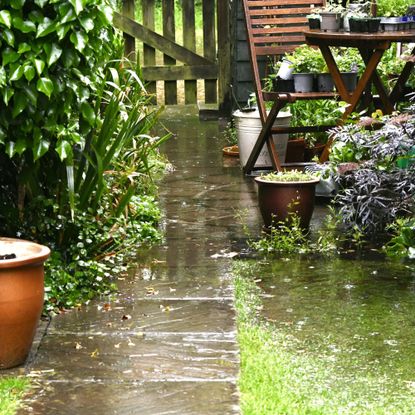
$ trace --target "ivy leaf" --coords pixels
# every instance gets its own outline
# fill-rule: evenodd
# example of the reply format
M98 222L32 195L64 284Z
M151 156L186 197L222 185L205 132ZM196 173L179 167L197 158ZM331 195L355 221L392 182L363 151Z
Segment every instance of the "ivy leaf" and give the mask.
M79 20L80 23L85 30L87 32L88 32L94 29L94 23L92 19L88 17L80 17Z
M0 127L0 144L3 144L4 146L6 137L6 132Z
M59 40L62 40L66 35L71 28L71 26L70 24L66 24L64 25L59 25L56 30L56 32L58 36Z
M18 16L13 18L13 26L17 29L24 33L35 32L36 32L36 26L33 22L29 21L24 21L20 16L19 18Z
M6 87L2 94L3 94L3 99L6 106L7 106L10 100L14 94L14 89L9 87Z
M100 16L103 21L104 24L107 24L111 25L113 20L113 11L112 7L109 6L104 4L100 4L98 7L101 12L101 16Z
M43 45L43 48L46 53L47 57L47 62L48 66L50 66L58 60L62 54L62 49L55 43L51 44L47 43Z
M35 161L42 157L48 151L50 143L46 140L42 139L40 134L36 134L34 138L33 146L32 148L34 160Z
M2 67L0 67L0 87L6 85L6 72L4 68Z
M28 43L24 42L20 44L19 45L18 52L20 55L26 52L31 50L31 46Z
M8 141L5 146L5 150L7 155L11 158L14 156L15 152L15 142L11 141Z
M26 79L26 80L30 82L34 78L35 74L35 68L31 65L26 65L24 68L24 75Z
M13 47L15 42L15 37L12 31L8 29L4 29L3 33L3 37L6 42L9 46Z
M13 98L13 102L12 117L15 118L27 107L28 101L25 93L21 91L20 91L15 94Z
M47 4L48 0L35 0L35 4L39 6L41 8L42 8Z
M20 79L23 75L24 71L24 69L23 65L19 65L11 71L10 80L11 81L16 81Z
M53 83L50 79L46 77L41 77L37 82L37 89L38 91L44 93L49 99L53 91Z
M0 24L2 24L9 28L11 27L11 16L9 11L7 10L1 10L0 13Z
M71 42L72 42L77 50L81 52L84 50L88 41L88 37L84 32L78 31L73 33L72 33L70 37Z
M61 16L60 23L62 24L73 21L76 19L76 14L74 10L69 4L65 3L66 4L62 4L59 8L59 12Z
M4 67L8 65L9 63L13 63L17 61L20 57L20 56L17 52L12 49L8 47L2 52L2 66Z
M27 97L33 105L36 105L37 101L38 94L34 86L30 86L26 85L23 88L25 93Z
M56 150L58 154L61 161L63 161L68 158L71 158L72 156L72 148L71 144L67 141L66 140L62 140L57 144L56 149Z
M74 8L77 15L84 9L84 1L80 0L69 0L69 1L72 5Z
M85 102L82 102L80 109L83 116L86 119L90 126L92 126L95 124L96 116L94 110L89 103Z
M46 17L45 17L42 23L40 23L37 29L37 31L36 38L40 38L46 36L56 30L56 26L55 22L50 19Z
M41 60L37 59L35 59L34 62L35 67L37 72L39 76L41 75L45 67L45 62Z
M63 58L64 66L67 68L73 67L77 67L80 61L80 59L76 51L70 48L66 48L63 52Z
M43 14L39 11L38 10L34 10L30 12L28 18L29 16L30 21L31 21L38 24L43 22L44 18Z
M25 0L11 0L10 3L11 7L17 10L21 9L24 5L25 4Z

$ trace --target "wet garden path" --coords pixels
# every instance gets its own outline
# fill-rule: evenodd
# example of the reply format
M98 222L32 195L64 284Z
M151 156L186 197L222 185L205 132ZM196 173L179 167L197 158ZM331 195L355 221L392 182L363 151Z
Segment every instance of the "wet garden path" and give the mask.
M97 300L81 308L53 318L41 343L29 372L37 385L26 409L19 413L42 414L89 414L153 414L238 414L239 410L236 382L239 366L232 284L230 273L231 260L227 256L234 248L234 244L243 237L241 227L235 219L235 212L241 208L253 209L256 213L250 216L250 226L259 227L254 183L243 177L236 160L223 160L221 152L222 144L217 121L201 122L194 116L185 115L182 111L168 116L163 122L175 135L168 143L164 150L175 169L160 185L162 210L164 214L165 242L142 256L134 273L119 281L120 291L114 298Z

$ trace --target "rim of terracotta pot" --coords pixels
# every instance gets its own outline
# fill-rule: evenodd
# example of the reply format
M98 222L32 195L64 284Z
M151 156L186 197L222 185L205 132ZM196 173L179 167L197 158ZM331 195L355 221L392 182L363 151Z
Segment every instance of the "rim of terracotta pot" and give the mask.
M316 178L311 180L299 181L279 181L275 180L269 181L271 180L264 180L260 178L262 177L255 177L254 180L258 183L268 185L276 184L290 186L290 185L299 184L305 185L310 184L316 184L320 182L320 178Z
M0 269L16 267L32 264L45 261L50 255L51 250L47 247L27 240L10 238L0 237L0 255L15 254L16 258L0 260Z

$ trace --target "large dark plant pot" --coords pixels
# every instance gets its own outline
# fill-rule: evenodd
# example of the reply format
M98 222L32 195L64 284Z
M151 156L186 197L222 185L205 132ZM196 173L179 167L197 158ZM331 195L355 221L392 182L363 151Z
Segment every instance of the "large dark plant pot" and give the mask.
M30 350L43 307L44 297L44 262L50 255L50 248L27 241L7 238L0 238L0 257L9 256L13 253L17 258L0 260L0 369L10 368L24 363Z
M308 228L314 210L315 190L317 183L321 180L317 179L312 181L302 182L280 182L266 181L257 176L255 180L258 186L258 195L259 207L266 227L270 228L273 223L277 223L285 220L290 214L295 213L300 219L300 226L304 229Z
M298 139L289 139L287 143L287 148L285 162L287 163L304 162L305 141L302 137Z

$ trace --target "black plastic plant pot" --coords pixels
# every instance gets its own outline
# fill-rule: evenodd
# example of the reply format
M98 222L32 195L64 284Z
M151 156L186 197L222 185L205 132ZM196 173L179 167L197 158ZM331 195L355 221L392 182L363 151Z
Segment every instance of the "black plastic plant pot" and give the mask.
M381 19L379 18L353 18L353 17L349 19L350 31L351 32L366 33L364 32L374 33L378 31L380 26L380 23Z
M308 18L309 29L312 30L320 30L320 19L318 18Z
M278 92L293 92L295 91L294 86L294 81L293 79L289 80L280 79L276 79L274 83L274 90Z

